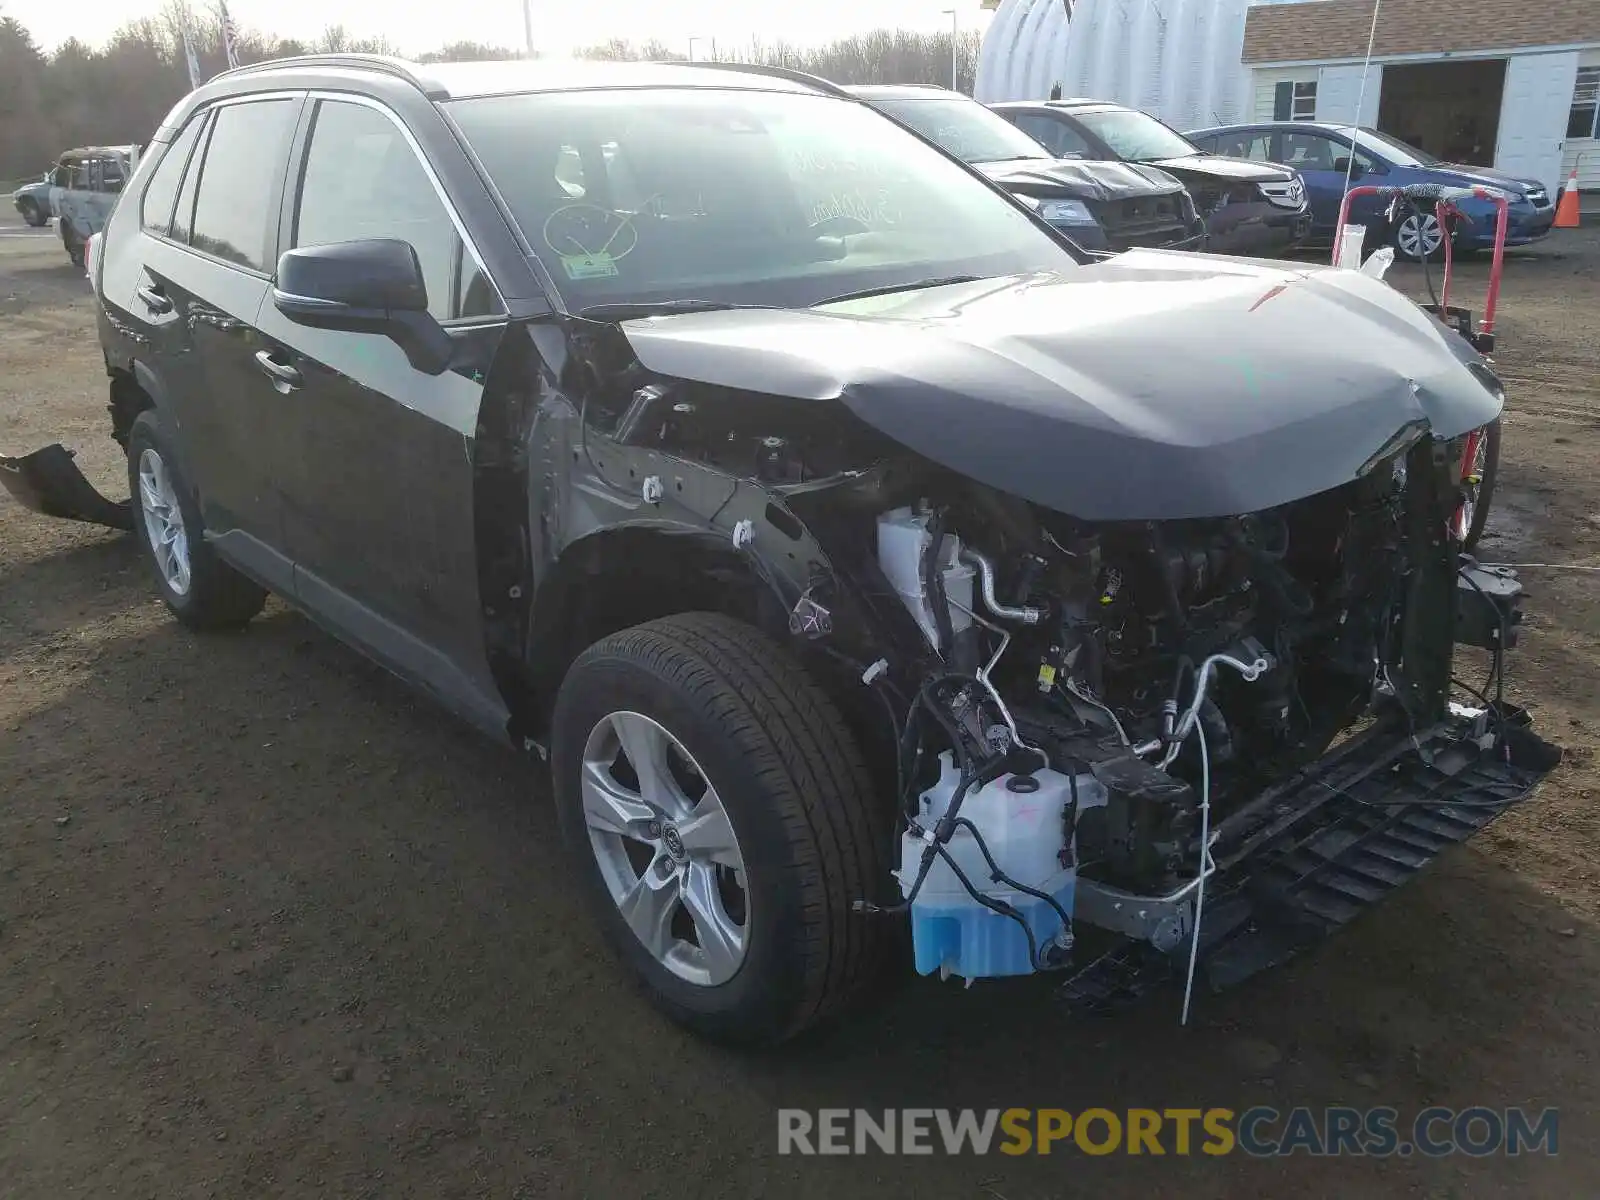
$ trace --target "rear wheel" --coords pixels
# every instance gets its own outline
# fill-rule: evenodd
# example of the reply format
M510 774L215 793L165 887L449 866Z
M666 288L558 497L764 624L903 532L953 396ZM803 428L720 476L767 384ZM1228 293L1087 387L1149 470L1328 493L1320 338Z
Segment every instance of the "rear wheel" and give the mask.
M743 1043L779 1042L845 1009L868 990L891 955L884 921L851 912L853 900L877 897L887 882L890 833L855 744L835 706L783 648L750 626L716 614L685 614L648 623L606 638L580 655L562 685L553 721L554 776L563 837L603 931L655 1004L674 1019L708 1036Z
M130 489L133 501L135 530L151 566L161 598L181 623L196 629L232 628L244 625L263 609L266 591L222 562L204 539L204 529L198 507L178 461L175 446L158 411L149 408L132 423L127 443Z

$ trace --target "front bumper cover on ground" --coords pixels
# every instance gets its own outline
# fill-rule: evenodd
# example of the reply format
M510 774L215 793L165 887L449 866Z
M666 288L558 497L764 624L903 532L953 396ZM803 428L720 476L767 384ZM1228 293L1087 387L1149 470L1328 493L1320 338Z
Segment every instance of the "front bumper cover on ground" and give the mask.
M1527 796L1560 759L1560 750L1534 735L1522 710L1508 708L1471 720L1459 717L1415 737L1387 723L1362 732L1313 764L1271 788L1219 825L1213 851L1217 870L1208 881L1199 945L1199 976L1216 992L1283 962L1341 928L1395 890L1452 845L1466 840ZM1162 953L1147 941L1126 940L1082 968L1063 985L1063 997L1080 1010L1103 1011L1124 1007L1165 983L1182 978L1188 962L1189 937ZM1485 749L1478 740L1491 732L1494 745Z
M29 509L48 516L87 522L121 530L133 529L130 501L112 501L100 494L87 480L74 462L74 453L57 442L25 456L15 458L0 456L0 482L18 503Z

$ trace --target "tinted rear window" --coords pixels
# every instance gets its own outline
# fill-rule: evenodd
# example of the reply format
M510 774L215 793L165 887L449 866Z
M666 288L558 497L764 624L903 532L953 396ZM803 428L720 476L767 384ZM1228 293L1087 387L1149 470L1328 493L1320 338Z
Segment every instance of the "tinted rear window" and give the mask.
M275 210L277 189L297 109L297 101L285 99L234 104L219 109L203 164L190 241L195 248L231 262L264 271L269 223Z
M141 220L145 228L157 233L166 234L170 227L175 200L184 169L204 121L202 116L192 119L165 152L152 175L143 195L141 207Z

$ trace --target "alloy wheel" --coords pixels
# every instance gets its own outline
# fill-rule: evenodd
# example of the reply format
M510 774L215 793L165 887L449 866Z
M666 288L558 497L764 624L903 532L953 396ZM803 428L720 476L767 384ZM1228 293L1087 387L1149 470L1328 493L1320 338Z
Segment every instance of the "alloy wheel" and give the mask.
M1400 225L1397 232L1398 247L1406 257L1416 260L1431 256L1438 251L1442 243L1442 232L1437 217L1431 214L1413 215L1405 219Z
M158 568L167 586L176 596L188 594L191 582L188 538L181 509L171 475L159 453L152 447L141 452L139 464L139 502L149 543Z
M594 725L584 749L581 780L582 804L589 840L607 890L635 936L656 961L682 980L707 988L723 984L735 975L746 957L750 927L749 896L743 858L732 824L714 786L680 741L657 722L639 713L613 712Z

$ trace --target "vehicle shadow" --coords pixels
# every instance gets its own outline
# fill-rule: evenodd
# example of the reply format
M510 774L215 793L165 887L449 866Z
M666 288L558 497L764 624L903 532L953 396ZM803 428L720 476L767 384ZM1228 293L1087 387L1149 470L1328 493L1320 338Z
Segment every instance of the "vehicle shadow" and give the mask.
M139 603L131 585L145 582L145 569L135 538L125 533L83 525L73 530L75 537L68 547L36 558L14 559L7 569L4 586L0 588L0 660L28 644L91 623L100 621ZM9 497L0 497L0 503L9 503Z

